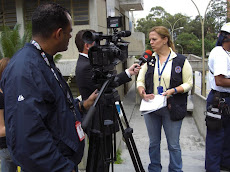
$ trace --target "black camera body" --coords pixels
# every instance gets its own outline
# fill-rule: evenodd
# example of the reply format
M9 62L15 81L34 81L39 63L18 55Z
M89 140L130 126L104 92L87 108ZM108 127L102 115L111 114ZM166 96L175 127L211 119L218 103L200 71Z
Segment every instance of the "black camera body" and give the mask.
M113 34L111 35L105 35L104 36L102 32L94 32L88 31L83 34L83 38L84 42L92 44L94 41L94 44L89 50L88 54L91 66L92 66L93 70L93 78L96 82L100 84L111 77L115 76L116 74L116 70L115 72L114 68L120 61L123 62L128 58L128 48L129 42L127 42L121 39L123 37L127 37L131 35L131 31L118 31L117 28L122 26L121 25L121 17L109 17L108 16L107 21L108 28L112 28L113 30ZM105 40L105 44L101 45L101 40Z

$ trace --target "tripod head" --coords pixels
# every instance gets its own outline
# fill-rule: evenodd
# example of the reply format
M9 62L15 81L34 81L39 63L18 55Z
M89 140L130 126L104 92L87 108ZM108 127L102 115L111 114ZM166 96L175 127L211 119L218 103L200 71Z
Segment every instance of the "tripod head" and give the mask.
M85 118L82 123L82 127L84 131L85 130L89 124L89 123L91 120L93 116L96 111L96 107L99 101L106 90L111 82L114 80L114 77L113 77L109 79L104 82L100 90L96 99L94 103L90 108Z

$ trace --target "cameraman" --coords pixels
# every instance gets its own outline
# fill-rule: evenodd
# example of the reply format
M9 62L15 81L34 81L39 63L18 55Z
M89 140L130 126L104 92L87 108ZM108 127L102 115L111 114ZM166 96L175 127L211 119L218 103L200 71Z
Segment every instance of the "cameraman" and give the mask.
M82 38L83 34L88 31L95 32L94 30L80 30L76 35L75 39L75 43L77 47L80 54L78 59L75 73L77 85L78 87L83 100L87 99L92 92L96 89L97 89L95 81L92 80L93 72L91 64L90 66L90 61L88 56L88 52L90 48L94 45L94 42L91 42L85 43ZM131 81L131 76L133 75L137 75L141 67L137 64L133 64L130 68L125 70L125 72L122 72L116 76L118 79L117 81L119 86L127 82ZM90 139L91 142L92 138L92 130L95 129L101 131L101 129L99 119L99 108L97 108L97 112L94 116L92 120L92 124L87 127L87 131L86 131ZM105 170L103 167L104 161L102 152L100 152L100 157L97 164L101 164L102 165L98 165L97 171L101 171L100 172ZM93 144L89 144L89 150L88 154L89 156L91 152L90 150L93 150L97 148L92 148ZM89 160L87 163L87 170L89 170L89 167L94 168L89 164ZM108 111L107 107L103 107L103 112L108 112ZM98 149L101 151L101 148Z

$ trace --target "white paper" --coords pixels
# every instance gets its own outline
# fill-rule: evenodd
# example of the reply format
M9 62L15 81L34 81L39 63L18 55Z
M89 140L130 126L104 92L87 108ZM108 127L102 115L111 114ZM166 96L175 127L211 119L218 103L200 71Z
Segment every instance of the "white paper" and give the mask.
M152 112L157 110L161 108L166 106L167 105L166 96L160 95L155 95L154 99L147 101L146 101L143 99L142 99L140 107L140 111L146 111L146 113L144 113L144 114Z

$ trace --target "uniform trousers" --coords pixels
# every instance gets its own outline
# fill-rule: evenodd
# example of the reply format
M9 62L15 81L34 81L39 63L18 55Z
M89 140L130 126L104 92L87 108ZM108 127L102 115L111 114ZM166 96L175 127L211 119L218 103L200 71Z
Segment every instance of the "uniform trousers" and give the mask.
M219 172L220 170L220 166L222 166L230 169L230 117L225 115L222 115L222 129L216 131L210 130L207 129L206 144L205 163L205 167L207 172ZM211 104L212 104L213 97L214 95L212 91L208 94L207 101L207 107ZM224 98L227 104L230 105L230 97L226 98Z

